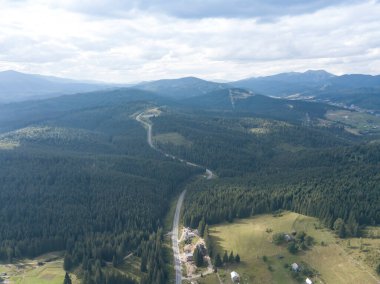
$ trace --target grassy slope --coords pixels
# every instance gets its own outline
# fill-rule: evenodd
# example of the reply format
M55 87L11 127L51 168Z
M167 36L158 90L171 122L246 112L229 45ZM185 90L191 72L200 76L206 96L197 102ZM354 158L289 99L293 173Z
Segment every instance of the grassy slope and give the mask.
M10 283L15 284L62 284L64 279L65 273L63 269L63 262L62 253L49 253L34 259L27 259L21 260L16 263L11 265L9 264L6 265L0 264L0 273L4 272L8 274ZM70 274L73 284L80 284L79 279L78 281L74 274ZM36 264L41 261L46 263L40 267ZM47 262L50 257L51 261Z
M210 232L220 252L224 252L224 250L238 252L243 263L220 270L220 275L225 279L225 283L230 283L229 274L230 270L237 270L242 277L242 283L296 283L284 265L286 263L290 264L294 262L300 263L305 262L320 273L320 277L314 279L316 283L357 283L377 283L373 270L360 261L351 257L345 250L344 242L338 241L328 229L318 229L319 223L317 219L293 213L286 213L281 217L274 217L270 215L263 215L248 219L239 220L231 224L224 224L212 227ZM293 230L303 230L315 238L316 244L312 249L292 256L284 246L276 246L271 241L272 234L278 232L289 232ZM263 254L269 258L265 263L262 258ZM266 233L267 228L273 229L273 233ZM276 255L283 255L284 259L278 259ZM274 270L269 272L269 264ZM321 241L325 242L325 246L320 245ZM377 240L377 247L380 243L380 240Z

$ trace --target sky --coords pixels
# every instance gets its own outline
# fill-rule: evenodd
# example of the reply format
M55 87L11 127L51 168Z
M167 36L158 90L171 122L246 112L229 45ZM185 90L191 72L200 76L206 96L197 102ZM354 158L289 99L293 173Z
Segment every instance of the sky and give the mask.
M297 71L301 72L310 69L323 69L338 75L350 73L380 74L380 2L373 0L288 0L140 0L0 0L0 71L11 69L22 72L57 76L81 80L94 80L108 82L123 83L190 76L196 76L204 79L230 81L255 76L263 76L282 72Z

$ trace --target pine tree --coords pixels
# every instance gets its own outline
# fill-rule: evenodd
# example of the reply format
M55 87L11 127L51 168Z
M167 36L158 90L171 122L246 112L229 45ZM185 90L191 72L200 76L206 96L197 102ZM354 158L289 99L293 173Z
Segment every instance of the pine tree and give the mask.
M229 256L228 261L229 263L233 263L235 259L233 253L233 252L232 250Z
M346 226L344 224L339 228L338 235L340 238L345 238L346 236Z
M68 273L69 272L66 272L63 284L71 284L72 282L70 277Z
M194 251L193 257L195 260L196 266L200 267L204 265L204 261L202 252L197 247Z
M204 236L205 229L205 225L206 227L204 216L199 223L198 228L199 235L202 237Z
M240 263L240 258L239 254L236 254L235 258L235 262L238 263Z
M223 263L228 263L229 258L228 257L227 251L225 251L223 258Z
M65 254L63 267L65 271L67 271L71 270L71 269L73 265L71 255L67 254Z
M118 263L117 264L117 259L115 255L114 254L112 261L113 268L114 267L116 267Z
M215 258L215 266L217 267L221 267L222 265L222 260L220 254L218 253Z
M147 259L145 255L143 255L141 259L140 270L142 272L147 272Z

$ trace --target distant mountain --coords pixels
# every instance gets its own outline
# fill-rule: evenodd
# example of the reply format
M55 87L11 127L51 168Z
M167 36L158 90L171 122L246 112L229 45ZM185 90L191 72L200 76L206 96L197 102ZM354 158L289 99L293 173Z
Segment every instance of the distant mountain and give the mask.
M329 102L347 106L353 106L380 112L380 75L375 76L359 74L351 74L339 76L334 75L322 70L315 71L307 71L303 73L292 72L288 73L283 73L271 76L252 78L229 83L231 85L236 87L245 88L268 96L283 97L291 99L312 99L318 101Z
M228 85L223 83L217 83L200 79L195 77L184 77L186 78L172 79L165 79L156 81L148 82L143 82L134 86L136 88L143 90L154 92L167 97L178 99L180 99L197 96L208 93L214 91L223 89L228 88Z
M47 98L66 94L70 94L93 91L115 87L115 86L109 84L94 82L85 82L49 76L45 76L33 74L26 74L10 70L6 71L0 72L0 103L4 103L35 99Z
M276 75L255 78L250 78L229 83L232 86L243 88L247 88L265 95L284 97L298 93L303 93L312 89L317 89L323 86L332 78L336 77L336 76L323 70L310 70L303 73L293 72L276 74Z

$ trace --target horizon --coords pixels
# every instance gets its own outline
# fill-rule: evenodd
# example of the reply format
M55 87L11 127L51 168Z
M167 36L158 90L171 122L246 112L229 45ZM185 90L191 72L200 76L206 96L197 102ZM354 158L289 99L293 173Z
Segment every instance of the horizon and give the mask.
M98 84L113 84L118 85L116 84L134 85L151 82L163 80L178 80L188 78L193 78L216 83L226 84L231 83L236 81L240 81L250 79L255 79L273 76L284 74L289 74L293 73L298 74L303 74L309 72L325 72L334 76L355 75L376 76L380 76L380 74L373 74L355 73L335 74L326 70L322 69L310 69L303 71L287 71L279 73L269 74L265 76L259 76L242 78L232 81L227 81L219 79L208 79L201 77L190 75L186 75L182 77L160 78L153 80L144 80L132 82L112 82L92 80L82 80L75 78L63 77L52 74L48 74L28 73L16 70L9 69L7 70L0 70L0 73L12 72L20 74L35 76L50 77L55 77L53 78L72 80L78 82L84 82Z
M97 81L113 83L126 83L192 76L217 81L234 81L239 79L264 76L287 72L303 72L311 68L325 70L336 75L349 74L380 74L380 18L380 4L378 0L360 1L356 0L312 1L306 3L298 0L284 1L274 1L264 4L259 1L240 0L216 2L211 0L193 2L191 10L184 1L167 1L137 0L126 3L120 0L104 1L83 1L79 3L72 0L60 3L50 0L25 0L15 1L5 0L0 3L0 41L1 47L0 70L16 70L23 73L40 74L84 81Z

